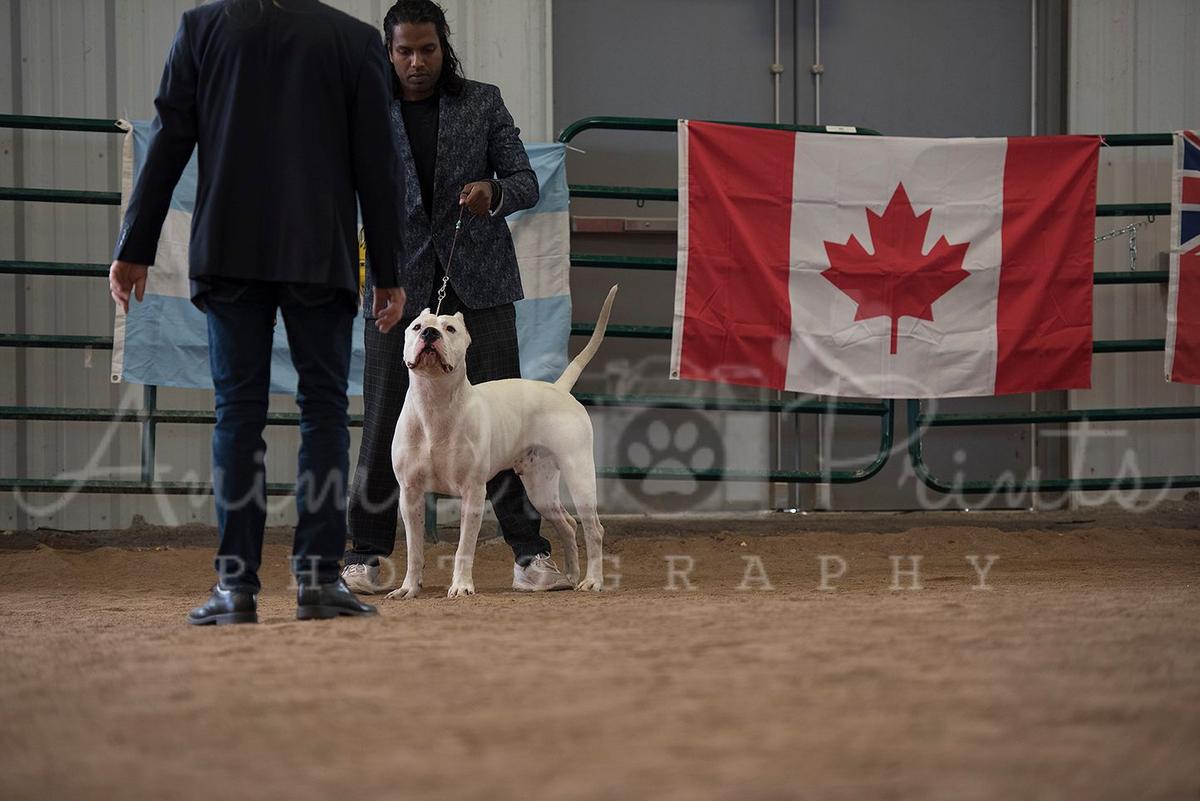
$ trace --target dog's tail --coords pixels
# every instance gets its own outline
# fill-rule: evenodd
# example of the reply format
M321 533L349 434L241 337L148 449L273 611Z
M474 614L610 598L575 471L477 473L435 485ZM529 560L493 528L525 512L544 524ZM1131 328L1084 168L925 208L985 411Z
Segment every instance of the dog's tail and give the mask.
M553 386L565 392L570 392L583 370L594 356L604 336L612 305L619 286L615 284L609 291L596 324L594 332L584 349L574 358Z

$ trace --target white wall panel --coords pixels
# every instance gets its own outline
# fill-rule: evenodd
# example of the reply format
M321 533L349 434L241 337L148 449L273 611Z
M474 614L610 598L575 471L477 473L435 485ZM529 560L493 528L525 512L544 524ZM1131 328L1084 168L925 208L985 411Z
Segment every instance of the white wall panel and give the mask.
M1071 4L1069 130L1082 133L1162 132L1200 125L1200 97L1191 80L1200 68L1200 50L1194 45L1200 35L1200 4L1186 0L1077 0ZM1072 474L1081 477L1110 476L1135 467L1139 474L1200 474L1200 423L1156 422L1094 426L1082 458L1072 459ZM1193 405L1200 402L1200 389L1164 382L1162 353L1096 355L1092 391L1070 393L1073 407ZM1097 202L1163 202L1169 199L1171 156L1169 148L1102 148ZM1151 285L1095 288L1095 329L1097 339L1162 338L1165 333L1165 287ZM1170 221L1164 217L1138 232L1139 269L1166 269ZM1097 270L1128 270L1127 239L1102 243L1097 250ZM1098 219L1097 234L1128 224L1130 219ZM1099 500L1094 493L1076 499L1084 503ZM1144 493L1144 499L1159 495L1156 491Z
M467 77L498 85L507 105L526 141L552 141L554 132L550 100L552 96L552 56L550 43L551 17L549 0L453 0L446 4L448 21L453 32L452 41L462 61Z

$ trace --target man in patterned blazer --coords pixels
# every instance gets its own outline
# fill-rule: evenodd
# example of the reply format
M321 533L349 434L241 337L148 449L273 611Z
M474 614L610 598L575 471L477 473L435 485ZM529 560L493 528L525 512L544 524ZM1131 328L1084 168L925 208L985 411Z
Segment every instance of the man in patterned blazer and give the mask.
M398 490L391 462L391 441L409 383L403 358L404 330L425 307L434 308L448 268L449 280L441 314L463 313L473 340L466 357L467 374L472 383L520 376L514 302L524 298L517 261L505 215L537 204L538 184L512 118L495 86L466 80L450 42L444 11L431 0L400 0L385 15L384 34L393 71L392 133L407 198L401 220L406 252L397 280L409 293L401 324L386 335L368 318L365 329L364 428L359 460L350 494L348 519L352 546L346 551L343 577L353 590L369 594L384 589L379 582L379 559L391 555L396 540ZM503 534L515 554L513 589L528 591L568 589L572 586L550 559L550 543L539 534L540 519L527 500L522 483L512 471L505 471L488 482L487 490ZM462 226L455 245L455 224L462 216Z

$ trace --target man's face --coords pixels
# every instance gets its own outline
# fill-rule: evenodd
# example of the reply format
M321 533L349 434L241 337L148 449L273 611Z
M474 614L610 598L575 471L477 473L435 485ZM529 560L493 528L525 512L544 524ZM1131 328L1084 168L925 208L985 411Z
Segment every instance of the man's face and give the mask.
M400 82L403 100L421 100L434 94L443 64L443 53L434 23L400 23L394 28L388 57Z

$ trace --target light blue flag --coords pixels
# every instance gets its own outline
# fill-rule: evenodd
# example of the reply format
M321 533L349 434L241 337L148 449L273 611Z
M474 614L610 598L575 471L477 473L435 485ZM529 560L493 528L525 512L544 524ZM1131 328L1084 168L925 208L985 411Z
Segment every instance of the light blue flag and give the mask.
M112 357L112 381L211 390L206 316L192 305L188 277L188 249L197 176L196 159L194 153L173 195L142 303L131 302L128 315L117 309ZM526 299L515 304L523 377L554 381L565 368L570 325L568 192L565 173L565 146L561 144L527 144L526 149L539 181L541 197L537 206L507 217L514 241ZM122 179L123 211L144 162L150 136L149 122L133 122L125 138ZM271 392L294 394L298 378L292 366L282 319L275 330L271 374ZM361 396L364 354L361 316L354 326L349 394Z

